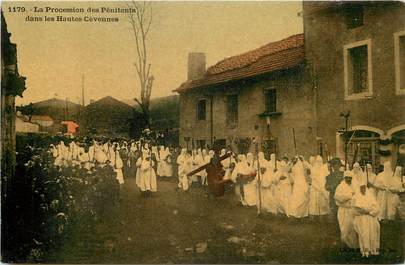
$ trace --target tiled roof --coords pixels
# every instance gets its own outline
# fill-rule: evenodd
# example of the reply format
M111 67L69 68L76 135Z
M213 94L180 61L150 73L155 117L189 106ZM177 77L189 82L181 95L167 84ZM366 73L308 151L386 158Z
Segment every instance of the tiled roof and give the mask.
M228 81L251 77L277 70L287 69L298 65L304 61L304 38L303 34L298 34L279 41L267 44L257 49L235 56L225 59L210 67L206 72L202 78L195 80L185 82L175 91L182 92L189 89L199 87L218 84L228 82Z

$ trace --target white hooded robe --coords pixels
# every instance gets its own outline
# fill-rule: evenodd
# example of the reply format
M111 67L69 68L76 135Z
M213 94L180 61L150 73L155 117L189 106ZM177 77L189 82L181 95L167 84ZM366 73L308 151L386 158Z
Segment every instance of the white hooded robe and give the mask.
M352 199L354 195L354 191L351 185L347 184L344 180L337 186L334 197L336 204L338 207L337 217L341 234L341 241L349 247L354 249L358 247L358 241L356 232L354 229L354 211L352 208Z
M380 225L377 217L379 210L378 204L373 195L366 190L365 196L358 191L354 196L352 201L355 211L354 224L354 228L358 235L360 249L362 256L368 257L370 255L378 255L380 247ZM366 213L361 212L365 211Z
M311 168L311 180L309 206L309 215L325 215L330 213L329 204L329 192L325 189L326 177L328 175L328 171L323 162L321 157L317 156L316 160Z
M274 189L275 187L274 178L275 174L274 171L274 167L271 167L269 161L265 159L263 152L259 152L258 157L259 155L259 162L261 170L261 177L260 175L261 183L260 187L261 201L261 205L263 210L270 213L275 214L277 213L277 205L275 199L275 193ZM257 171L258 168L257 159L254 164L254 167ZM259 192L257 192L258 199L257 200L257 207L259 204ZM258 180L258 173L256 176L256 180Z
M281 161L275 176L276 182L275 196L277 207L278 214L279 213L285 214L288 218L290 215L290 210L289 203L292 192L291 180L290 176L288 172L289 168L285 161Z
M292 171L293 182L292 193L290 199L289 205L290 215L291 215L297 218L300 218L308 216L309 204L309 189L304 174L304 169L303 164L300 160L293 166Z

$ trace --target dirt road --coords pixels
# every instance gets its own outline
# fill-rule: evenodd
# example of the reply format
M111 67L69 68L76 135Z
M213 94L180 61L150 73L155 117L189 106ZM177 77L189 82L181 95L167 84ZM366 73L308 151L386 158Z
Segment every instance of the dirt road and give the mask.
M404 234L400 223L382 224L381 235L381 246L383 254L375 258L363 259L359 254L340 249L339 235L336 229L336 222L315 220L296 220L283 217L273 217L269 216L257 217L257 208L245 208L239 205L231 191L221 198L208 198L201 188L193 188L188 192L176 191L176 181L158 181L158 192L151 198L142 198L137 190L134 179L127 179L121 191L121 202L96 223L83 221L73 224L61 247L50 254L46 262L59 263L344 263L348 262L367 263L401 263L404 259Z

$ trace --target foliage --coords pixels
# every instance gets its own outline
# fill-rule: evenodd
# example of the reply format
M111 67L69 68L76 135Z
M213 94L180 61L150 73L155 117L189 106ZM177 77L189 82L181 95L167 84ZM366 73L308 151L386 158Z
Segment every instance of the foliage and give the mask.
M52 156L47 148L50 142L55 143L64 137L52 138L45 136L39 136L42 140L20 135L17 147L17 161L15 178L11 180L11 184L2 204L2 221L4 242L3 247L3 261L10 262L40 262L50 250L61 246L69 229L73 223L88 220L91 226L102 217L108 203L115 203L118 197L118 183L113 170L96 169L89 171L72 166L62 168L54 166ZM31 146L32 142L41 144L41 146Z
M22 95L26 88L25 85L25 80L26 78L17 74L13 73L13 72L6 69L4 76L4 80L2 80L2 87L4 88L3 91L6 91L6 95L14 96L18 96L22 97Z

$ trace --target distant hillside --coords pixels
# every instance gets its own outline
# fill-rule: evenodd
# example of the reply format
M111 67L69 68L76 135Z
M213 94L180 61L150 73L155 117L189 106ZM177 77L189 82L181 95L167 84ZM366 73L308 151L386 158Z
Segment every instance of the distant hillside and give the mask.
M172 96L163 97L152 99L151 98L150 107L152 124L151 125L152 128L156 128L159 130L171 129L179 127L179 95L174 95ZM136 110L141 111L141 109L137 103L133 100L122 100L122 102L134 107Z
M171 96L155 98L151 99L151 109L156 105L164 104L167 103L171 102L172 103L178 103L179 99L179 96L177 95L173 95ZM135 108L140 110L140 108L138 104L135 100L131 99L123 99L121 101Z
M81 110L83 108L81 105L74 103L70 101L58 99L56 97L51 99L45 100L29 104L21 107L17 107L23 114L28 115L44 115L49 116L53 119L58 122L64 120L72 120L77 121Z
M59 108L64 107L67 105L69 107L76 107L81 105L72 102L68 100L63 100L55 98L51 98L53 99L49 99L33 103L34 106L38 108L48 107L52 107Z

